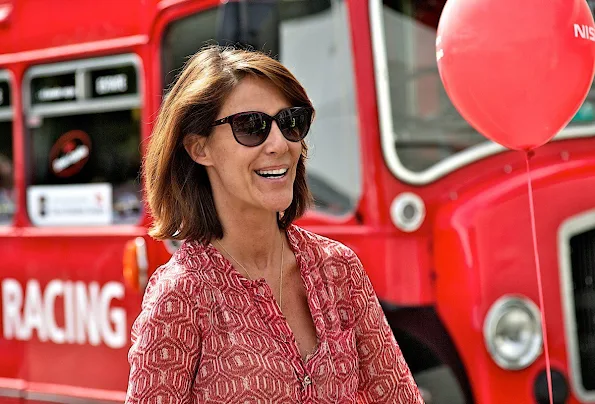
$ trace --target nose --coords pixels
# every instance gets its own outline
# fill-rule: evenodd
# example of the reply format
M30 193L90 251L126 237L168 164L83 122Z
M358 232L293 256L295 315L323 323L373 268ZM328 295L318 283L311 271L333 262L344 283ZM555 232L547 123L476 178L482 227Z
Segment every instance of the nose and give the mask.
M283 154L289 150L288 140L284 137L277 124L277 122L273 121L270 134L264 144L264 151L268 154Z

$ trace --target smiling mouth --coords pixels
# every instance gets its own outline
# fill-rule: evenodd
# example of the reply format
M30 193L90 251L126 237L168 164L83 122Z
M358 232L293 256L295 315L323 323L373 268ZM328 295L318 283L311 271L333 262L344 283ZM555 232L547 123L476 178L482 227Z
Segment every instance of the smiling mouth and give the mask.
M280 178L284 177L287 173L289 169L277 169L275 170L261 170L255 171L257 175L261 176L260 177L272 179Z

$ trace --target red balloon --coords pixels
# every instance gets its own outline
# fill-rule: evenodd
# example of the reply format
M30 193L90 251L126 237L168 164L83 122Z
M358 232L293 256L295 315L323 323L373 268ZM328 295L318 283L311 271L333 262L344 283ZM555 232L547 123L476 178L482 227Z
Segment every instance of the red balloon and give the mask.
M436 43L439 72L448 96L462 116L477 130L490 139L510 149L531 150L546 143L568 124L577 112L588 94L595 71L595 23L586 0L447 0L439 23Z

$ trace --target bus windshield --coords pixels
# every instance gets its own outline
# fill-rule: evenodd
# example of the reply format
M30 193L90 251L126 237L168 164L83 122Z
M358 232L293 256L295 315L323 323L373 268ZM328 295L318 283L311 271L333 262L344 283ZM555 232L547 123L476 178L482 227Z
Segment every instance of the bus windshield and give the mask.
M386 103L391 105L385 111L390 111L391 128L383 128L392 131L393 149L388 152L396 154L402 168L410 173L421 173L452 157L481 143L489 144L487 140L464 120L450 101L440 79L436 61L436 33L442 9L445 4L445 0L382 0L381 13L375 16L382 27L383 44L377 43L379 50L385 54L388 79L383 85L388 86L388 95ZM579 112L567 128L568 132L581 131L587 134L595 123L595 92L587 100ZM371 0L372 4L377 2L381 0Z

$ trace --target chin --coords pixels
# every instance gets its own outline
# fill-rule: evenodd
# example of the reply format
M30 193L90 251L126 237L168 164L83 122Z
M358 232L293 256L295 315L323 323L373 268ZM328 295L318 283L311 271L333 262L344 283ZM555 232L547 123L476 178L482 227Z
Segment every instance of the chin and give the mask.
M289 208L293 200L293 194L288 197L278 198L272 198L267 201L263 201L263 204L266 209L273 212L282 212Z

